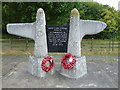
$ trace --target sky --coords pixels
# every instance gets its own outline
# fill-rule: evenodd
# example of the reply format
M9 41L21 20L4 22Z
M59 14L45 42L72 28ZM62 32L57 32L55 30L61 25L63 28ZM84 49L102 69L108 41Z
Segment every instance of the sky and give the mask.
M118 9L118 3L120 0L95 0L93 1L97 1L97 2L102 4L105 5L107 4L108 5L115 8L117 11Z

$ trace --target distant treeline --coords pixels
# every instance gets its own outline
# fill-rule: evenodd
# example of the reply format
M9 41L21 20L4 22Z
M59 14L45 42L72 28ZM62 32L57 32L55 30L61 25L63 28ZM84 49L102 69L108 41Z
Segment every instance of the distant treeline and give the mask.
M77 8L79 10L80 14L80 18L86 20L96 20L103 21L107 24L107 28L103 31L100 33L96 35L89 36L85 36L85 38L97 38L101 39L108 38L114 38L118 39L120 36L120 31L118 28L120 27L118 24L120 20L120 16L118 14L119 12L112 8L107 5L103 5L95 2L7 2L5 3L6 2L2 3L2 33L5 34L7 33L6 28L6 24L11 23L30 23L35 21L36 19L36 13L38 8L43 8L45 12L46 15L47 25L68 25L70 20L70 15L71 11L73 8Z

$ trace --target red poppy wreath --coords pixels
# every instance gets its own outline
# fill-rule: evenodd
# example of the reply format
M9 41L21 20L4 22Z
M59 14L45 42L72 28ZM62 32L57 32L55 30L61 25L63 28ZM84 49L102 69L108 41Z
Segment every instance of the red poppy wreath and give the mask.
M70 53L65 55L62 57L62 59L61 63L65 70L66 69L72 69L74 66L76 62L76 58L71 54ZM68 58L69 59L72 58L72 62L68 63L67 62Z
M48 72L51 70L52 70L52 69L54 65L54 60L52 60L52 57L44 57L43 61L42 59L41 67L43 71ZM50 65L47 67L46 64L48 61Z

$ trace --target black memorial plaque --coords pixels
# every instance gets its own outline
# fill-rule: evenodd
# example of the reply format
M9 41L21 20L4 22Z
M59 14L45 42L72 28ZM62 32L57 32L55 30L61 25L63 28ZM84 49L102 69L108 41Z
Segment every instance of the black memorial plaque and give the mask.
M69 26L67 25L47 25L46 28L47 32L46 30L47 36L47 42L48 48L48 52L67 52L68 39L69 33Z

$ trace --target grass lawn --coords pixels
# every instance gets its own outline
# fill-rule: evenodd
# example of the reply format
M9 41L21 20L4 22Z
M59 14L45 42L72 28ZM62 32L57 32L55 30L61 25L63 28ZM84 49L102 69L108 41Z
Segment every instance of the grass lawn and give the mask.
M82 39L84 40L81 42L82 46L81 44L82 49L81 51L82 55L111 55L118 54L118 48L119 48L118 44L118 40L114 40L114 45L112 41L108 40L93 40L93 41L89 39L90 40L86 39ZM9 39L1 39L2 47L2 52L0 52L0 54L15 54L19 55L24 54L33 54L34 52L34 41L29 39L30 40L26 39L12 39L12 41ZM61 53L48 53L51 54L61 54ZM28 42L27 46L26 48L26 44ZM63 54L65 53L62 53L62 55Z

